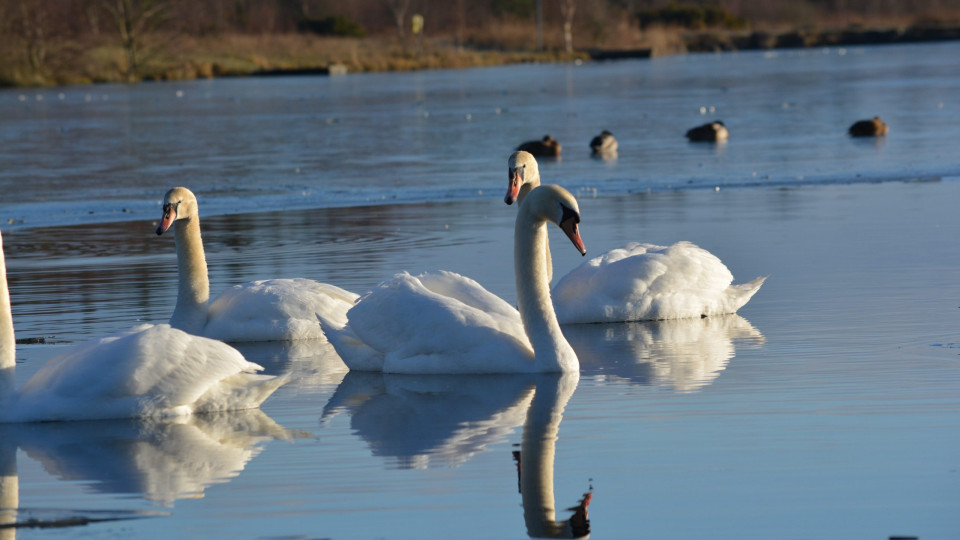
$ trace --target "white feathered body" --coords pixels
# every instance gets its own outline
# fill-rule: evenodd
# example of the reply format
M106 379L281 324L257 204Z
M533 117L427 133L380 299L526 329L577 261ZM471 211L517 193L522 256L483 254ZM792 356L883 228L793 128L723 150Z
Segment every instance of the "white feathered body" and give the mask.
M562 278L553 289L552 294L558 319L562 324L674 319L734 313L748 301L767 278L761 277L743 284L732 285L733 275L720 259L709 252L689 242L679 242L667 247L641 243L632 243L585 262Z
M307 279L275 279L245 283L226 290L218 297L211 301L208 273L200 227L198 204L195 196L189 189L177 187L168 191L164 198L163 217L156 233L162 234L172 227L175 235L178 270L178 291L177 302L169 322L174 327L192 334L230 342L275 341L287 341L326 338L319 321L321 316L335 323L344 321L346 313L358 296L338 287Z
M533 371L533 351L517 310L473 280L453 272L442 271L414 276L404 272L377 287L348 312L349 334L330 337L347 366L353 370L395 373L501 373L527 370ZM529 357L528 367L518 362L518 357Z
M519 309L514 308L472 280L450 271L417 275L399 274L358 301L347 313L348 324L340 327L322 319L329 340L351 370L420 374L480 374L579 371L576 354L565 339L553 311L546 268L547 222L559 225L581 254L586 252L578 228L580 217L576 199L560 186L546 185L531 190L521 205L514 228L514 269Z
M207 309L207 321L200 335L229 342L272 341L289 341L326 338L316 314L322 313L331 321L341 326L347 322L346 314L359 296L336 286L307 279L295 278L254 281L234 286L226 290L210 303Z
M0 407L0 421L44 421L147 417L177 417L194 413L256 408L285 381L284 377L257 375L261 367L244 359L240 353L224 343L191 335L166 325L142 325L132 329L81 344L52 359L19 390L6 398Z

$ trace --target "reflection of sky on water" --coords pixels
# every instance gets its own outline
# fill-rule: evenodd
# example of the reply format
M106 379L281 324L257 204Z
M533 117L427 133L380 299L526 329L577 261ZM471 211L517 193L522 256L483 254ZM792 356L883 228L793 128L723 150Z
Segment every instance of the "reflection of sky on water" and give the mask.
M227 482L241 472L249 461L259 454L266 442L274 440L291 440L291 434L259 410L210 415L198 415L182 422L132 421L113 421L11 424L0 425L0 431L8 444L14 444L31 459L39 462L48 473L64 482L81 482L97 492L134 495L170 507L177 499L201 497L210 485Z
M122 421L67 422L17 424L0 424L0 525L18 525L5 531L14 539L16 529L73 527L90 523L131 519L169 514L146 511L135 504L117 502L114 508L88 510L28 506L21 508L17 456L18 450L29 459L40 464L45 472L61 483L80 485L93 492L142 498L157 505L172 508L177 500L203 497L210 486L229 482L243 471L249 461L258 455L269 440L291 440L291 434L259 410L197 416L176 422L126 420Z
M957 41L894 47L800 50L678 56L638 61L510 66L497 68L321 77L242 78L135 85L77 86L54 90L64 99L18 100L21 90L0 90L0 140L8 151L0 156L0 219L29 226L151 218L165 189L185 183L198 194L207 215L272 210L499 197L505 156L520 142L550 133L564 145L563 159L543 164L544 179L578 189L586 186L605 194L737 186L836 183L958 175L952 143L959 137ZM688 128L713 119L723 120L732 132L729 144L689 145L682 135ZM891 134L883 141L850 141L845 131L853 121L879 114L891 125ZM618 160L601 164L590 158L589 140L602 129L610 129L620 141Z

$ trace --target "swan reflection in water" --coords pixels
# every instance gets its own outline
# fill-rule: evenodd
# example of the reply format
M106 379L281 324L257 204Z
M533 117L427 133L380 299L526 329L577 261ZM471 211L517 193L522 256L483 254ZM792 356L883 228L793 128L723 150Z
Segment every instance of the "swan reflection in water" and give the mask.
M517 463L524 518L528 535L533 538L580 538L588 536L590 532L588 508L592 498L592 487L575 506L567 509L574 514L562 521L556 520L556 507L554 489L554 461L560 423L565 406L576 389L579 379L579 373L537 375L536 390L525 419L520 452L514 454Z
M737 346L756 346L765 342L764 336L743 317L734 314L702 318L604 324L565 325L562 330L580 359L583 373L597 376L601 380L647 385L668 386L679 392L695 392L712 383L726 367L736 353Z
M349 411L352 430L368 443L374 455L390 458L392 465L398 468L424 469L433 466L458 466L488 446L502 441L522 423L534 391L533 375L407 375L349 371L324 408L322 421L327 421L341 411Z
M202 497L207 486L229 481L240 474L248 462L261 452L266 442L274 440L292 440L291 434L258 409L193 416L172 422L134 420L63 422L0 425L0 531L8 531L10 539L17 524L34 527L50 524L82 524L94 521L136 518L159 514L135 511L86 512L53 510L19 509L19 482L16 459L18 448L30 458L39 462L47 473L62 481L81 482L94 491L115 494L132 494L170 508L177 499Z
M580 373L499 375L405 375L350 371L324 408L322 423L343 411L349 412L353 431L367 442L374 455L389 458L392 467L424 469L435 466L459 466L488 447L502 442L519 426L523 426L521 450L516 454L525 520L530 537L583 537L589 532L587 509L593 494L588 492L572 510L575 514L567 520L557 521L553 482L555 446L564 408L577 387Z
M264 367L264 374L291 374L291 380L285 385L289 388L303 388L307 387L324 388L334 387L340 384L348 371L347 367L337 354L332 345L328 341L312 340L290 341L250 342L231 343L245 358Z

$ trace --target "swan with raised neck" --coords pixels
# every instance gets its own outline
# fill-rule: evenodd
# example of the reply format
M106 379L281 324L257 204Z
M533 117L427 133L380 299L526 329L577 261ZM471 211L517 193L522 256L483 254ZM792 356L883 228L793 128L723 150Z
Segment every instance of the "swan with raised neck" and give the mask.
M347 313L348 322L345 326L328 325L328 338L351 370L417 374L555 372L580 370L576 354L562 335L551 301L544 250L547 243L547 222L554 223L561 228L581 254L586 253L578 228L580 216L576 199L560 186L546 185L533 190L522 204L515 223L514 260L519 311L472 280L451 272L424 273L418 276L402 273L377 287L362 299Z
M504 201L508 206L516 201L519 206L530 191L541 184L540 175L537 161L533 155L526 151L515 151L508 157L508 186ZM548 243L544 248L547 270L547 282L552 281L553 272L552 263L552 257Z
M183 417L194 413L256 408L280 386L288 380L288 376L255 375L262 367L244 359L241 353L225 343L189 334L166 325L143 325L71 347L51 359L18 390L14 386L16 346L2 241L0 235L0 422L19 422L104 419L144 417Z
M0 408L14 388L14 376L16 348L11 306L6 274L6 267L3 246L2 235L0 235Z
M564 324L693 318L734 313L751 299L765 280L766 275L741 284L732 284L733 276L719 258L692 243L681 241L667 247L648 244L632 243L585 262L559 279L552 292L557 318ZM510 205L513 200L522 201L541 181L535 157L525 152L514 152L508 160L508 183L505 202ZM550 256L548 248L546 254L548 261Z
M302 278L260 280L233 286L211 300L207 265L201 235L197 198L188 188L176 187L167 192L164 198L162 218L156 231L159 236L173 227L177 252L178 270L178 292L176 306L169 322L174 327L193 334L231 342L258 341L287 341L327 338L318 317L322 315L338 324L345 324L347 311L359 296L333 285Z
M169 190L164 197L162 218L156 231L159 236L173 226L177 253L178 275L178 294L175 308L169 322L171 326L193 334L201 333L207 321L207 306L209 302L209 285L208 272L201 235L198 205L195 195L186 187L176 187Z
M553 306L550 290L550 263L547 257L549 245L546 223L551 222L559 226L583 256L587 253L579 234L580 212L575 198L566 190L555 185L543 185L530 191L521 203L515 226L514 253L514 265L518 305L525 331L531 343L539 371L579 371L579 363L575 353L563 335Z

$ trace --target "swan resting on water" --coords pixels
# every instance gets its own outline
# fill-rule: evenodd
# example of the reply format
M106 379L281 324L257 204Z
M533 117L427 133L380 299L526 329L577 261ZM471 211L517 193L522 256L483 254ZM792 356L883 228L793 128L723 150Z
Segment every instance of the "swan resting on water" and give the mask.
M287 341L307 339L326 339L317 315L341 325L346 322L346 314L359 296L336 286L307 279L275 279L250 282L232 287L211 302L207 269L200 230L198 204L195 196L188 188L176 187L166 193L163 203L163 216L156 230L158 236L173 227L177 252L179 280L177 303L169 325L189 333L230 342L259 341Z
M574 352L560 330L550 297L545 247L548 243L546 222L551 222L559 226L582 255L586 252L579 234L580 213L576 199L560 186L544 185L530 191L519 210L515 225L514 263L519 311L472 280L451 272L428 273L415 276L403 273L380 285L362 299L347 313L348 323L338 329L324 321L330 341L351 370L403 373L502 373L578 371L579 363Z
M77 345L51 359L18 390L14 390L15 340L2 246L0 237L0 422L48 421L146 417L182 417L193 413L255 408L288 379L255 374L263 368L244 359L240 353L225 343L191 335L166 325L141 325L125 331Z
M766 276L734 286L732 273L715 255L689 242L679 242L670 246L632 243L585 262L560 279L551 292L558 320L561 324L614 322L702 317L735 312L749 301L765 280ZM508 187L504 202L522 201L541 181L535 158L527 152L514 152L508 160Z

